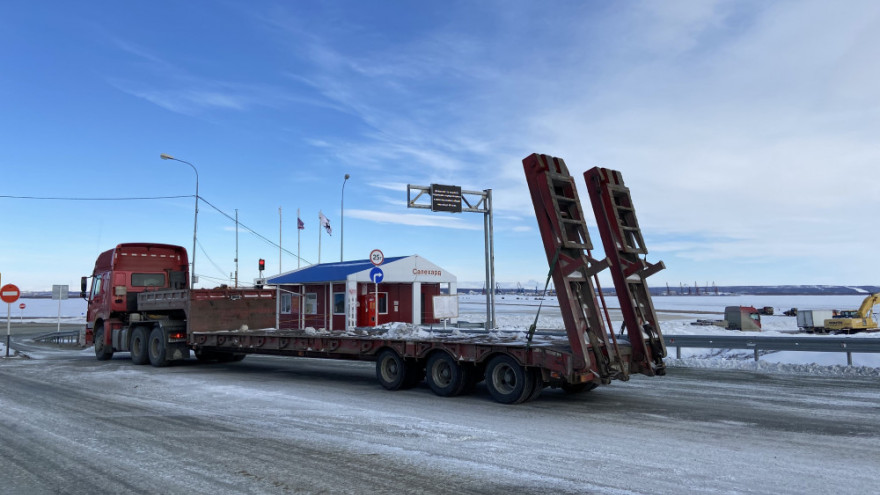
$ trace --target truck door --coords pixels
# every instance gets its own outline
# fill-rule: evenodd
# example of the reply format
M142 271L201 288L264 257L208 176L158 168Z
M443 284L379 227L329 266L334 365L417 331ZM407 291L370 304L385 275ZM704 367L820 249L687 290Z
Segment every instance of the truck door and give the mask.
M106 305L107 293L106 289L108 284L107 283L108 273L104 273L102 274L96 274L93 278L93 282L90 294L89 293L90 298L88 306L88 313L87 318L89 322L93 322L97 318L98 314L106 314L107 310Z

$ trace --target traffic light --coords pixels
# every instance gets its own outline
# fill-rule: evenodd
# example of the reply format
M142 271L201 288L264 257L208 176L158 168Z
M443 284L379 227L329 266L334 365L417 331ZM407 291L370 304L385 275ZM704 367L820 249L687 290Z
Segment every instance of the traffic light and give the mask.
M261 272L265 270L265 260L263 259L259 259L259 271Z

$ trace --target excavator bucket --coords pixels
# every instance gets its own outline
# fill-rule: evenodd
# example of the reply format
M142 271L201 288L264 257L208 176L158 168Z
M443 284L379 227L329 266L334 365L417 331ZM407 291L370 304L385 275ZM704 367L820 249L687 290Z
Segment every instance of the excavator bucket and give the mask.
M648 253L636 216L629 190L625 185L620 172L603 168L596 167L585 172L584 176L612 278L619 301L624 324L632 348L631 371L653 376L666 374L663 359L667 354L657 317L645 278L665 268L662 261L655 264L648 263L643 257Z

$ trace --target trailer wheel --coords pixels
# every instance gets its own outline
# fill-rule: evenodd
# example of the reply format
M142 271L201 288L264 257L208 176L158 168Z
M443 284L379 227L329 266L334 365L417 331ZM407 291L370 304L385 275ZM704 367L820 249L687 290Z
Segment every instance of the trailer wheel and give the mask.
M542 373L536 369L532 370L534 378L533 385L533 390L529 397L524 401L526 402L534 400L538 398L542 392L546 385L545 384Z
M462 366L450 355L444 352L436 352L428 358L426 370L426 380L429 386L436 395L446 397L456 396L462 393L470 380L471 372L471 368Z
M148 345L148 352L150 364L155 367L160 367L167 366L169 363L166 358L166 346L164 333L161 328L158 327L153 329L149 336Z
M113 351L112 346L105 345L104 332L104 326L102 322L94 328L94 340L95 344L94 347L97 360L103 361L111 359L113 355Z
M412 388L418 385L425 377L425 371L424 362L420 360L412 360L408 361L405 361L405 372L404 383L401 388L406 389Z
M464 385L461 394L465 395L473 393L475 391L477 386L484 378L485 369L476 365L466 364L462 364L466 377Z
M583 383L572 384L568 383L563 383L560 388L565 392L569 394L585 393L597 388L597 384L593 382L585 382Z
M403 388L407 383L407 367L404 361L397 352L391 349L385 349L379 355L376 362L376 375L379 382L385 389L394 391Z
M217 361L222 363L227 362L239 362L243 360L247 355L243 353L236 353L218 352L215 357Z
M198 361L204 363L217 361L217 357L216 353L199 348L195 350L195 355Z
M524 402L530 398L535 386L534 370L526 368L518 364L512 357L505 355L500 355L493 358L487 365L486 378L486 384L491 396L498 402L506 404L511 404Z
M146 328L142 326L138 326L133 330L130 345L131 359L134 365L144 365L149 363L148 346L148 341Z

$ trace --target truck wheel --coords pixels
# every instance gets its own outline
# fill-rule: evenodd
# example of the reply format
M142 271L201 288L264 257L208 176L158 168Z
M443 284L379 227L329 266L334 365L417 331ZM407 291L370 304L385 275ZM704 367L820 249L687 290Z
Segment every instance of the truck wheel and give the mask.
M130 345L131 359L134 365L144 365L149 363L148 346L148 341L146 328L139 326L133 330Z
M429 386L436 395L444 397L455 396L461 394L467 384L470 380L469 368L462 366L450 355L444 352L436 352L428 358L426 369L426 380Z
M161 328L158 327L153 329L149 336L148 345L148 352L150 364L155 367L161 367L166 366L170 363L166 359L166 346L164 333Z
M382 386L388 390L398 390L404 387L407 383L407 367L404 361L397 352L391 349L385 349L379 355L376 362L376 373L377 379Z
M95 327L94 331L95 341L94 347L97 360L103 361L111 359L113 355L113 350L111 346L105 344L104 331L104 325L101 323Z
M499 355L490 360L486 372L486 384L491 396L498 402L506 404L520 403L528 400L534 390L535 383L534 370L528 369L521 366L511 357L506 355Z

